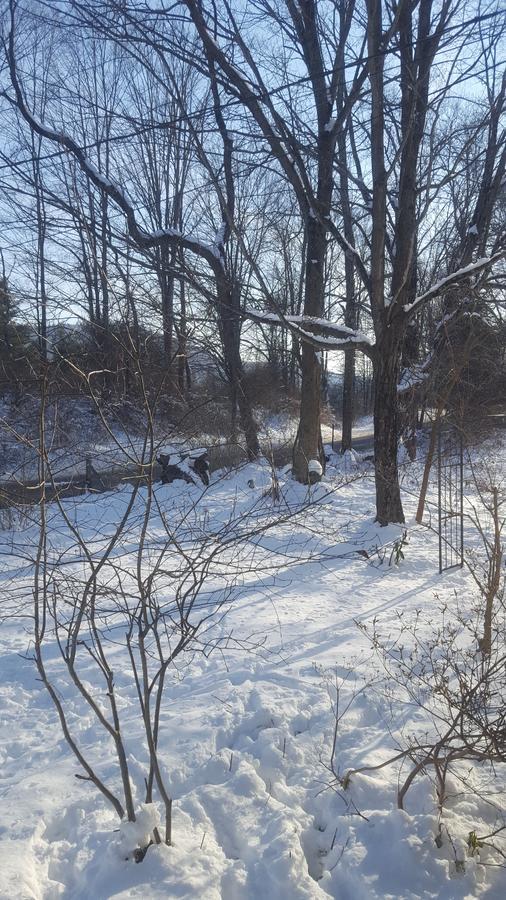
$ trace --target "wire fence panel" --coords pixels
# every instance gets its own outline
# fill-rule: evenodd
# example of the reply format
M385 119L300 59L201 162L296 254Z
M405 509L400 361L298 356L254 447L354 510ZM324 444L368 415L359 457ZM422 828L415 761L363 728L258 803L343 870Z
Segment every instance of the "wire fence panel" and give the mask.
M463 440L462 431L452 423L440 423L438 431L438 523L439 545L439 574L456 567L462 567L464 563L463 500Z

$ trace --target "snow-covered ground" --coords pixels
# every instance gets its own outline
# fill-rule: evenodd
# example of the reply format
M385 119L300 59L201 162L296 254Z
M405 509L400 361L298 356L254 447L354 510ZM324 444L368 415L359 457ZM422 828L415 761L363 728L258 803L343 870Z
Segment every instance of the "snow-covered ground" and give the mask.
M48 409L46 426L47 430L48 458L55 481L85 476L86 457L90 457L95 472L109 472L116 468L134 466L139 460L147 458L144 443L145 423L140 415L127 404L117 410L113 408L105 413L103 423L86 398L63 398L59 405L51 404ZM36 401L28 398L19 408L0 400L0 481L30 482L38 479L38 414ZM186 452L193 447L228 447L231 441L228 434L209 434L200 429L182 431L180 427L157 421L155 425L155 455L161 451L168 453ZM278 449L291 447L297 431L298 417L293 410L274 414L257 407L255 414L259 427L260 440L265 453ZM372 416L360 418L354 425L353 433L356 438L373 435ZM330 444L332 437L332 426L323 424L322 429L323 440ZM337 445L341 438L340 426L336 424L334 438Z
M47 457L56 480L85 475L85 458L90 457L95 470L99 472L108 471L116 467L132 466L145 457L145 421L132 404L117 404L117 410L113 405L103 413L103 421L87 398L64 397L59 403L51 403L48 407L46 418ZM6 402L0 402L0 480L27 482L38 478L38 415L37 400L29 398L18 408ZM211 445L217 441L216 436L187 434L165 422L157 424L155 444L155 451L169 447L171 452L205 443Z
M258 411L257 418L261 424L260 435L265 442L280 445L293 442L298 426L298 416L286 413L264 416ZM358 438L372 436L373 432L373 416L362 416L353 424L353 437ZM324 442L330 444L332 437L332 424L322 424L322 437ZM341 423L336 422L334 430L334 439L337 446L341 439Z
M268 900L403 898L503 898L506 894L506 874L496 853L482 849L482 858L465 856L461 849L471 831L486 835L500 826L506 781L499 767L495 775L493 805L489 801L487 775L474 772L480 794L449 777L441 845L437 847L438 818L432 777L420 775L407 795L404 812L396 808L400 764L353 776L346 789L335 783L330 760L339 774L392 757L406 735L429 728L420 707L394 701L364 625L394 639L400 627L416 620L419 633L429 637L441 620L442 608L473 610L477 591L466 569L437 575L437 535L413 523L420 467L405 468L404 483L409 542L395 566L395 546L404 530L396 525L382 530L373 523L374 487L368 464L348 455L342 462L335 457L324 482L309 491L279 473L279 496L273 500L270 468L261 461L222 477L215 475L208 491L180 483L155 487L155 504L146 539L154 555L166 538L163 519L207 540L219 532L221 541L242 528L244 538L212 573L212 591L231 590L226 604L209 623L209 642L219 645L213 654L189 653L169 670L159 752L174 801L173 847L150 847L142 864L127 859L119 819L92 785L74 776L82 773L61 734L56 713L32 663L30 604L36 525L27 514L4 513L0 561L5 618L0 627L1 898L73 898L202 898L206 900ZM50 509L50 555L62 573L76 575L82 563L71 528L79 528L97 559L127 506L130 487L106 494L72 499ZM46 638L46 663L79 744L115 790L119 781L110 746L89 708L64 679L57 646L49 629ZM138 807L144 799L146 747L116 613L103 629L111 638L122 727ZM133 579L146 491L142 488L132 511L132 527L114 550L114 573ZM93 685L93 668L83 663L83 679ZM336 686L339 690L339 725L336 730ZM470 524L465 540L477 543Z
M64 398L60 404L50 406L46 418L47 457L53 477L59 481L84 476L87 457L91 460L94 470L99 473L132 467L150 457L145 445L145 421L125 404L104 412L104 420L95 412L86 398ZM0 400L0 482L7 481L29 482L38 479L38 414L35 400L28 400L18 409ZM206 433L201 427L184 430L165 421L156 420L155 425L154 454L185 452L199 446L223 448L225 457L227 447L231 445L229 433ZM265 449L292 441L298 425L293 415L273 416L272 428L268 420L260 429Z

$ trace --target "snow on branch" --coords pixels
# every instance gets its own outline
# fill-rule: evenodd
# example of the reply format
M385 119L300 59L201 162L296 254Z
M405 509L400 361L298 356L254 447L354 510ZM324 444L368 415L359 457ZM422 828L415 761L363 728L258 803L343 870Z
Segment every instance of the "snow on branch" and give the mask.
M285 315L278 313L262 312L250 309L246 309L243 314L247 318L258 323L273 326L277 325L287 327L301 339L311 344L321 350L342 350L350 348L362 350L366 354L371 355L374 348L374 342L368 336L361 332L340 324L334 323L325 319L301 315Z
M27 107L17 74L14 51L14 28L12 23L9 39L7 54L12 85L15 93L15 101L9 98L14 103L24 119L35 133L64 147L75 159L83 172L92 183L114 201L126 216L129 235L139 246L145 249L167 243L174 244L205 259L214 270L221 268L221 261L218 240L212 245L206 243L191 235L186 235L174 229L162 229L154 231L148 231L138 224L133 204L119 184L114 180L103 175L86 155L82 147L68 134L55 130L39 120Z
M499 260L506 257L506 249L503 249L489 257L484 257L446 276L435 284L427 291L423 294L418 296L412 303L404 305L404 312L410 315L418 311L421 306L444 293L459 283L490 268Z
M420 365L416 365L409 369L404 369L397 387L397 392L400 394L411 390L423 384L427 381L429 374L425 363Z
M328 218L325 223L334 237L340 245L341 249L353 259L359 275L366 290L370 293L371 289L370 277L364 262L359 252L346 238L335 224Z

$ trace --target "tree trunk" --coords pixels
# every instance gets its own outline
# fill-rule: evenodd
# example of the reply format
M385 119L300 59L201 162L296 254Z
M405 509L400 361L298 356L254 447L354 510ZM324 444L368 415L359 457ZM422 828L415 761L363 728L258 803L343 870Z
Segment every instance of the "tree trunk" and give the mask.
M260 456L260 447L258 439L258 427L253 415L252 406L244 380L244 373L240 351L240 323L238 303L234 293L234 287L223 273L216 273L217 297L221 328L223 348L227 377L229 381L230 391L233 407L233 415L236 402L239 410L241 425L245 438L248 458L252 460Z
M293 451L293 471L297 480L303 483L307 483L308 475L308 462L314 458L324 464L324 457L322 462L320 448L322 446L320 424L321 370L320 362L311 346L304 342L301 348L301 361L302 375L300 405L300 417L298 429Z
M242 363L237 380L237 400L241 422L241 425L245 435L247 453L248 459L253 460L257 458L260 454L260 447L258 439L258 431L257 424L254 418L249 397L244 387L242 376Z
M437 431L441 415L441 409L438 409L436 416L432 424L428 448L425 463L416 516L417 523L421 524L423 520L425 505L429 482L430 474L435 454Z
M341 449L342 453L352 448L352 431L354 412L355 350L347 349L345 353L342 400L342 434ZM338 135L337 142L340 185L340 197L342 210L344 233L346 239L351 246L355 246L352 211L350 202L349 191L348 166L346 136L345 132L341 129ZM357 305L355 295L354 262L350 253L345 253L345 284L346 292L345 325L356 330L358 324Z
M484 656L489 656L492 650L493 634L493 613L494 601L498 598L501 582L501 571L503 555L503 549L501 543L501 527L498 497L498 488L494 486L492 490L493 497L491 510L494 529L494 538L492 546L488 546L489 565L486 581L483 635L479 643L481 651Z
M377 347L377 354L375 358L375 389L374 412L376 503L376 519L382 526L391 523L403 523L405 520L401 501L397 459L398 439L398 394L397 390L399 374L403 333L402 328L391 323L384 331L382 338Z
M178 364L177 368L178 374L178 387L181 398L187 399L190 387L189 370L189 366L187 352L187 324L186 301L186 290L184 280L182 277L179 282L180 286L180 310L178 336Z
M224 334L224 348L227 355L227 373L230 385L230 391L232 407L232 429L235 430L235 409L238 408L241 426L245 437L247 455L249 460L255 460L260 454L260 447L258 439L258 427L253 414L251 401L244 382L244 373L239 351Z
M310 344L303 342L301 349L301 366L302 374L299 424L293 450L293 472L296 479L303 483L308 483L308 461L317 459L325 470L325 459L322 448L320 420L321 400L321 365L320 356ZM326 247L326 228L316 219L309 215L307 227L306 273L304 314L319 317L323 316L324 306L324 281L323 276Z
M351 349L345 350L345 360L343 381L342 404L342 429L341 454L352 448L352 429L354 413L354 393L355 371L355 351Z
M174 325L174 305L175 281L174 272L175 252L173 247L164 246L157 249L156 255L157 275L161 298L162 324L163 346L165 361L168 371L168 376L166 382L166 391L172 395L174 387L173 381Z
M47 362L48 356L47 327L47 306L46 279L46 233L47 221L45 207L40 180L39 165L37 161L36 170L37 174L35 183L36 189L37 240L37 310L38 342L40 357L43 363Z

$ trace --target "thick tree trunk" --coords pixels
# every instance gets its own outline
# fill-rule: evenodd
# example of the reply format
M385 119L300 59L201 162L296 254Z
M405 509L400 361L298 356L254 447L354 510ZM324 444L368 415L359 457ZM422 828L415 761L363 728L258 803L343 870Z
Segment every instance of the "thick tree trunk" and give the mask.
M238 408L241 427L245 437L247 456L251 461L260 455L260 447L258 439L258 427L253 414L251 401L244 380L244 372L241 358L237 348L229 343L225 337L224 348L227 355L227 375L229 380L232 409L232 430L235 430L235 410Z
M300 366L299 362L301 353L300 344L297 338L293 334L289 360L289 385L291 390L295 392L298 386Z
M404 445L411 461L415 461L417 454L417 433L419 390L415 389L403 391L400 397L400 432L402 436ZM402 353L401 371L412 369L418 361L421 336L421 330L418 326L418 322L412 321L408 323ZM410 295L413 299L416 295L416 277L414 277ZM412 271L416 273L416 268Z
M308 483L308 462L313 459L318 460L324 469L325 465L320 423L321 399L321 363L320 354L310 345L303 341L301 351L301 370L302 374L301 387L300 417L298 430L293 451L293 473L296 479L303 483ZM304 311L306 315L322 317L324 309L324 281L323 276L326 247L326 229L318 220L310 216L307 227L306 274Z
M245 437L247 454L250 461L260 456L260 447L258 439L258 427L253 414L251 401L245 383L243 366L240 351L240 319L237 299L234 295L234 289L229 280L224 274L217 273L216 278L218 307L219 311L224 356L227 376L229 383L234 416L236 403L239 410L241 425Z
M319 460L324 467L324 456L321 452L322 443L320 426L321 366L313 348L308 343L303 343L301 349L301 362L302 374L299 425L293 451L293 470L296 478L303 483L307 483L308 475L308 462L313 459Z
M378 344L375 360L375 392L374 415L376 500L376 520L382 525L405 522L401 499L397 458L399 425L398 406L398 384L403 333L402 329L391 324L384 331L382 339Z

